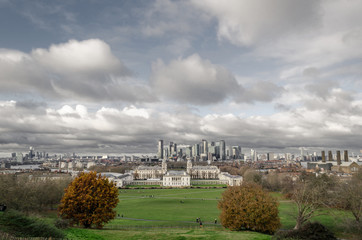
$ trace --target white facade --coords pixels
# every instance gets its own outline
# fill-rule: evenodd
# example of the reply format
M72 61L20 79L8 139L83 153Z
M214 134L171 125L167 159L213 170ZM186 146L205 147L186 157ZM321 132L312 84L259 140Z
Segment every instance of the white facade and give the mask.
M232 175L226 172L221 172L219 175L219 179L222 180L229 182L227 184L227 185L232 186L239 186L241 185L243 181L243 177L241 176L236 175Z
M163 177L163 186L178 187L190 186L190 175L189 175L184 171L169 171Z
M189 159L187 162L187 172L193 180L194 179L217 179L220 172L220 170L215 166L193 166L191 161Z
M124 187L122 186L127 185L128 182L132 182L133 180L133 175L130 173L120 174L122 173L105 172L107 173L101 173L101 175L107 177L109 180L114 182L117 188Z
M87 169L88 169L96 165L97 164L93 161L89 162L87 164Z
M139 166L134 170L135 179L149 179L153 178L153 179L157 178L161 178L164 172L160 166Z

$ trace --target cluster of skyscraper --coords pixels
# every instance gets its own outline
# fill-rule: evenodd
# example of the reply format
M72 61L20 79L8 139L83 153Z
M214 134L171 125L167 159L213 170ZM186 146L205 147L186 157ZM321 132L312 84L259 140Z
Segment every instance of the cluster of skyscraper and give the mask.
M225 141L221 140L217 142L209 142L203 139L201 142L181 148L177 149L177 144L173 142L170 142L169 145L165 146L163 140L158 140L158 153L157 155L159 159L170 158L193 158L197 160L213 160L217 159L224 160L228 158L241 158L241 146L235 146L226 148Z
M16 160L17 163L22 163L25 161L30 161L35 159L35 160L39 159L43 159L48 158L48 153L44 152L35 152L34 148L30 146L29 151L27 154L20 153L22 152L12 153L11 155L13 160Z

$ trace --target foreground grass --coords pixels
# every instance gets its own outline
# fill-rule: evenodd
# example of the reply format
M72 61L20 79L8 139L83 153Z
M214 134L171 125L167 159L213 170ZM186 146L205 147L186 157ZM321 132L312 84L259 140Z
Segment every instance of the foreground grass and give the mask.
M246 231L236 232L225 229L221 226L219 218L220 212L217 205L222 193L226 189L201 189L195 188L193 189L124 189L120 190L119 195L120 202L116 208L117 214L117 218L108 223L103 230L91 229L72 228L65 230L68 239L111 239L211 239L271 239L271 236L259 233ZM346 234L342 222L347 218L352 218L351 213L343 211L333 210L326 212L327 215L315 217L311 221L318 221L335 233L337 237L344 239L361 239L360 236L351 235ZM295 217L296 209L293 202L283 198L283 195L279 193L272 193L273 196L279 200L279 214L282 225L281 229L292 229L295 225ZM49 213L46 217L50 222L55 220L55 214ZM196 220L199 216L203 222L203 227L201 230ZM213 222L217 218L217 225Z
M124 231L118 230L105 230L83 229L77 229L73 228L67 230L67 235L69 239L80 240L80 239L101 240L110 240L127 239L134 240L138 239L159 240L169 240L196 239L202 239L219 240L228 239L232 240L236 239L241 240L267 240L271 239L271 236L254 232L244 231L246 232L236 232L225 230L192 229L172 229L162 230L158 229L142 230L143 231L135 230L128 230Z

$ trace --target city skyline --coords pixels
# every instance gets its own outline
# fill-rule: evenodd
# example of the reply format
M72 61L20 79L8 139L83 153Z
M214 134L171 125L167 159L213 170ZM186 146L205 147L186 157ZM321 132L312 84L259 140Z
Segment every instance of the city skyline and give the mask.
M190 158L196 161L204 161L209 160L218 161L238 159L245 160L244 156L252 161L263 160L270 160L276 157L289 158L293 155L293 158L308 157L319 157L322 159L331 159L331 155L334 160L336 160L341 157L341 149L343 152L343 159L349 156L354 157L362 156L362 149L356 150L336 148L329 149L319 148L310 148L300 147L296 150L289 152L279 149L274 153L274 149L244 148L239 145L227 145L224 140L210 141L203 139L193 144L180 144L171 141L167 143L163 139L157 141L157 145L154 152L143 153L139 152L115 152L111 153L97 152L61 152L57 151L51 152L47 152L42 149L36 149L32 146L27 149L21 149L16 152L0 152L0 158L5 159L16 158L19 154L26 159L41 159L48 156L69 157L73 156L82 157L97 156L97 158L102 157L123 157L127 156L146 157L164 159L181 159Z
M91 1L87 2L35 1L31 2L0 0L0 85L0 152L17 152L30 146L50 152L145 153L157 152L157 141L161 139L187 145L206 139L225 140L226 144L274 152L297 152L300 147L313 148L317 151L335 149L360 152L362 135L362 25L362 1L326 1L295 1L277 0L272 2L259 0L247 1L232 0L225 2L206 0L171 1L167 0L149 1Z

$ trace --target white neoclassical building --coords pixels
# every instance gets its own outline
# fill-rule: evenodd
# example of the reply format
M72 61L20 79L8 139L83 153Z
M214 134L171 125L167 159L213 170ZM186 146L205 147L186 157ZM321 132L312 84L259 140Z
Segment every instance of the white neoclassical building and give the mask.
M142 180L149 179L161 179L164 174L166 174L167 170L167 165L166 160L163 160L162 162L162 166L138 166L134 171L134 178L137 179L144 179Z
M190 175L189 175L184 171L168 171L163 177L163 186L178 187L183 187L190 186Z
M227 185L232 186L239 186L241 185L243 181L243 177L241 176L236 175L232 175L226 172L221 172L219 175L219 180L222 181L227 181Z
M218 167L214 166L193 166L191 160L188 160L187 163L187 173L190 175L191 179L216 179L219 177L220 171Z
M103 176L107 177L109 180L114 182L116 186L116 187L120 188L129 183L133 181L133 175L130 173L120 174L122 173L106 172L102 172L104 173L99 173Z
M193 184L199 185L220 184L225 184L230 186L241 185L243 178L240 176L235 176L225 172L220 172L219 168L215 166L193 166L191 160L187 161L187 171L167 171L167 164L165 158L162 162L162 166L138 166L133 172L134 180L129 184L134 185L160 185L168 187L186 187L191 186L191 179Z

